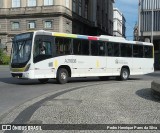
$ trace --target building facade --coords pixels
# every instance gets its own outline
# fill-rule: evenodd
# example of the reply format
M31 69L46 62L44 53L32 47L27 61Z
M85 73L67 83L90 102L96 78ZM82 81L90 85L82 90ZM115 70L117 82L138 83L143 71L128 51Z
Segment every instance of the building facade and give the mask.
M114 8L113 11L113 35L115 36L122 37L126 38L125 34L126 30L126 26L125 25L126 21L124 15L116 8Z
M45 30L57 32L72 33L76 34L95 35L99 35L103 34L108 35L113 35L113 4L114 0L0 0L0 42L6 45L9 53L11 48L11 42L14 35L28 31L39 30Z
M139 0L139 21L138 28L139 33L138 31L139 40L144 41L151 42L152 38L152 34L153 36L153 42L155 50L155 68L160 69L160 18L160 0ZM152 26L152 19L153 21L153 29Z

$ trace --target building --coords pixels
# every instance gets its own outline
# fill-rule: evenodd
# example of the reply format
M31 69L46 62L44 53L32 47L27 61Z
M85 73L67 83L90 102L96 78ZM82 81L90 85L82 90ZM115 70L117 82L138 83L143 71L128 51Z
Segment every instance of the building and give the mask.
M10 53L11 46L11 42L14 35L28 31L37 30L43 30L41 29L48 30L58 32L72 33L76 34L95 35L105 34L108 35L113 35L113 4L114 0L0 0L0 42L7 45L8 53Z
M125 25L126 21L124 15L116 8L114 8L113 11L113 35L115 36L122 37L126 38L125 34L126 30L126 26Z
M139 41L138 30L138 24L136 23L134 27L134 31L133 32L134 36L133 40L135 41Z
M160 69L160 18L160 0L139 0L139 31L139 40L143 41L147 41L151 42L152 38L152 34L153 36L153 42L155 50L155 67L156 69ZM153 10L153 31L152 28L152 8Z

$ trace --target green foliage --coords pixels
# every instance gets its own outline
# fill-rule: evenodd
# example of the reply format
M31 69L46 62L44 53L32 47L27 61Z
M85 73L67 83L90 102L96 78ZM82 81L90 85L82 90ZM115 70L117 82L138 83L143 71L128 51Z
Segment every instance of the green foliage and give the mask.
M8 65L10 61L10 56L7 56L6 52L5 54L4 52L1 48L0 50L0 65Z

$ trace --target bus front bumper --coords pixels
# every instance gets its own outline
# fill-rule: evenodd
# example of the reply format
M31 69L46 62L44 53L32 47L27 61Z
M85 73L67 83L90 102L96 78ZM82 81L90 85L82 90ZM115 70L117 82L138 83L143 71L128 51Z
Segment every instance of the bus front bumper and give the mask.
M18 72L11 72L12 77L20 79L33 79L33 74L30 72L20 72L22 73Z

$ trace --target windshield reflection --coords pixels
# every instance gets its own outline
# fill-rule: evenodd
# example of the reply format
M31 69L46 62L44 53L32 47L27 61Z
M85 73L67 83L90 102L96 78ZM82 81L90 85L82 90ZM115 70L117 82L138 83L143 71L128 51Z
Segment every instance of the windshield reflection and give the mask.
M13 50L12 63L24 63L28 62L28 61L30 58L31 52L32 40L22 40L20 41L14 41L13 44Z

